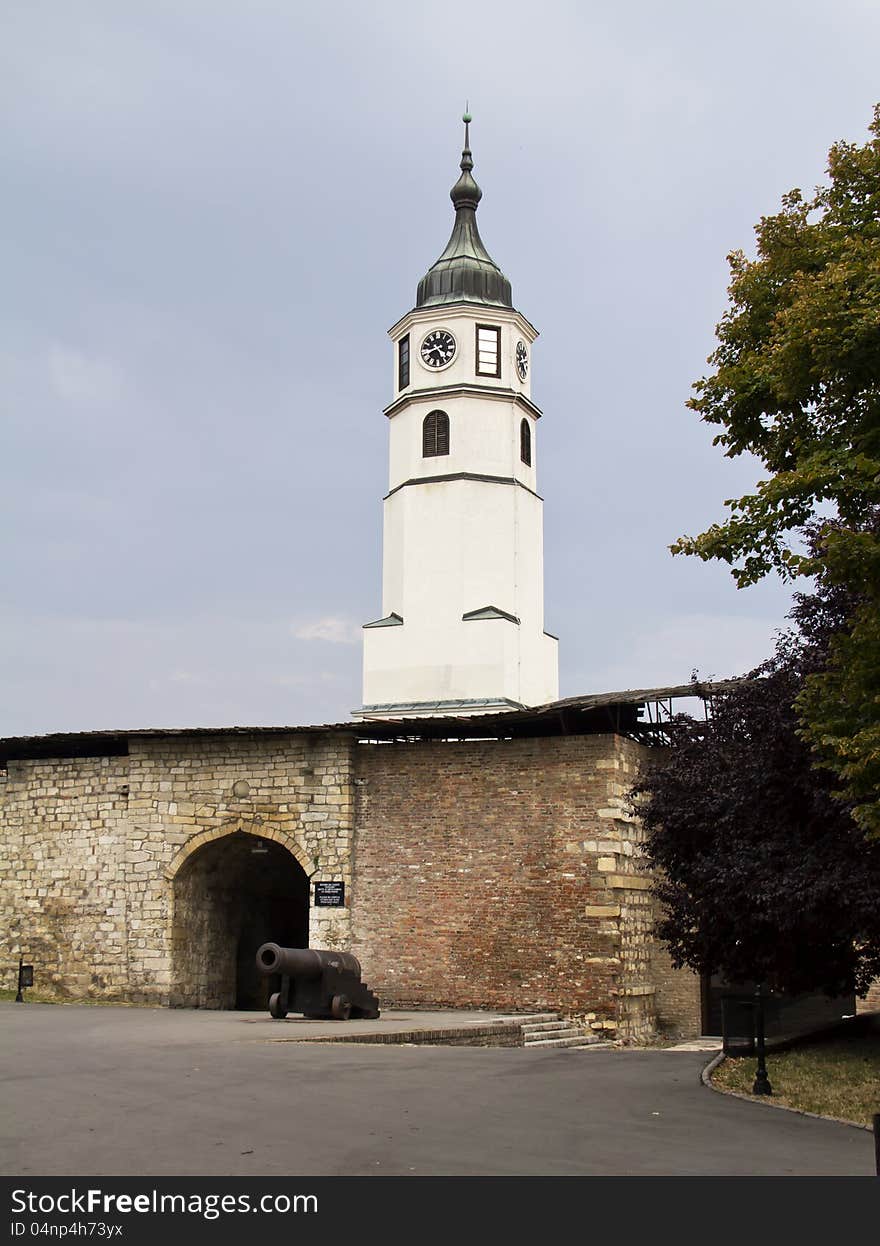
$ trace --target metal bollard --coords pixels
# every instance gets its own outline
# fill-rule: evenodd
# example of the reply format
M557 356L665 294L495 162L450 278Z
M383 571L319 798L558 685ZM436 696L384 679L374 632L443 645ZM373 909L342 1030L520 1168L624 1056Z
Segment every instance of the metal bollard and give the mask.
M24 989L33 988L34 980L34 974L33 965L27 965L23 964L23 959L20 955L18 971L17 993L15 998L15 1002L25 1002L23 994Z

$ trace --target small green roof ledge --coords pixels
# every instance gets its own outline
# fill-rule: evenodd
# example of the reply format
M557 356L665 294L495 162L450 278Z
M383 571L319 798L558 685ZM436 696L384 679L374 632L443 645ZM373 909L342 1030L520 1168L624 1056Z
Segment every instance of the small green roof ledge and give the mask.
M511 283L486 251L479 234L475 213L483 193L471 174L473 162L469 144L470 114L466 112L462 118L465 124L464 147L460 164L461 174L450 193L456 216L451 236L443 253L418 284L416 307L434 306L464 301L496 306L512 307Z

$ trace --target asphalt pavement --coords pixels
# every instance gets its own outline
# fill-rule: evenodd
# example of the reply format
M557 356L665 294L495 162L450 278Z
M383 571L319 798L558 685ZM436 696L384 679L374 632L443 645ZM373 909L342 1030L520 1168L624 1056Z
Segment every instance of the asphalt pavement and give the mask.
M875 1149L870 1132L720 1095L701 1085L700 1074L710 1055L700 1051L485 1048L287 1042L298 1031L259 1014L0 1003L0 1171L7 1176L78 1176L551 1175L872 1175Z

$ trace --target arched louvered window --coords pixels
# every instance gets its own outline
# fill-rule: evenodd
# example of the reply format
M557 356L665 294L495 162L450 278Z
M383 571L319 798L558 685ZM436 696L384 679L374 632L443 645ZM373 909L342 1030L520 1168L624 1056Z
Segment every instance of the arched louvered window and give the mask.
M427 415L423 422L423 457L443 456L449 454L449 416L441 410L434 410Z
M530 466L532 462L531 447L531 430L527 419L523 417L520 427L520 448L521 460L525 465Z

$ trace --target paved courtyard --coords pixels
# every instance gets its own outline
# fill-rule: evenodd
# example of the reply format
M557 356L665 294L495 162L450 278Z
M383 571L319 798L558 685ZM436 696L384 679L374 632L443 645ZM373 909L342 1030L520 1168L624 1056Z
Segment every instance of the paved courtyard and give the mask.
M289 1042L306 1031L295 1019L275 1024L262 1014L1 1003L0 1008L0 1072L4 1109L0 1126L0 1172L11 1175L210 1175L281 1176L414 1174L553 1175L871 1175L874 1171L873 1138L868 1132L722 1096L702 1087L699 1074L710 1055L699 1051L542 1050ZM426 1026L446 1014L407 1014Z

